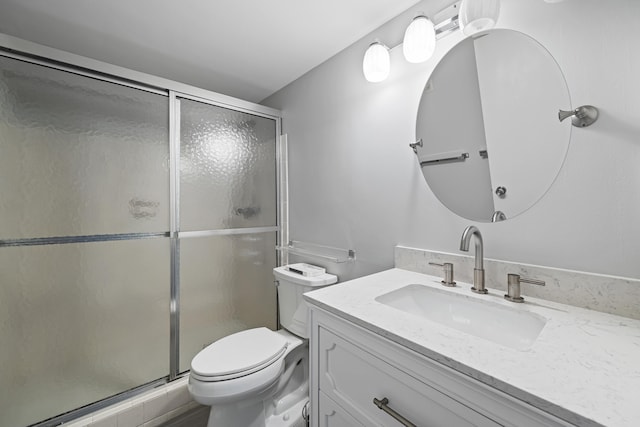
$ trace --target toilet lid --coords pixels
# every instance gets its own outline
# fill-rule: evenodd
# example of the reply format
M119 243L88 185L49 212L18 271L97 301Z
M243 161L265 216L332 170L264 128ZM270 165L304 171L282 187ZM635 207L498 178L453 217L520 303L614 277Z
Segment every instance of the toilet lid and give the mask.
M263 327L238 332L223 338L211 344L196 355L192 361L191 366L192 372L202 377L220 377L219 380L236 378L260 370L271 364L282 356L287 348L288 342L283 336Z

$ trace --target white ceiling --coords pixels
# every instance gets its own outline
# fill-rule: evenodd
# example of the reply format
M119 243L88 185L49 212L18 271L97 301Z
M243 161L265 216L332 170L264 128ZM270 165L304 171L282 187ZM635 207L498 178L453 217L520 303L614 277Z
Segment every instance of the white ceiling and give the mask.
M412 0L129 0L0 0L0 32L34 42L117 65L189 84L251 101L258 102L291 82L419 1Z

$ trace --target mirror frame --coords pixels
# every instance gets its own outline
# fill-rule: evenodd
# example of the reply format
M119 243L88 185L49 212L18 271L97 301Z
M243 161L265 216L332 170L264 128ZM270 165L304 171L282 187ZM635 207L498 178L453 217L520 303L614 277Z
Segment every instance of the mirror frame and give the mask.
M466 219L481 222L493 222L523 214L545 196L557 178L567 156L571 137L571 124L558 121L557 110L572 105L566 79L557 61L545 47L531 36L513 29L492 29L463 38L445 53L431 72L421 96L416 121L416 145L412 144L427 184L439 201L452 212ZM510 55L502 55L509 47L517 49ZM465 119L465 127L459 124L460 117ZM499 95L504 97L499 100L491 99ZM515 146L511 141L524 141ZM496 52L490 44L498 44ZM482 131L484 139L476 137ZM510 168L518 171L509 175ZM515 156L521 151L525 156ZM514 93L520 98L513 100ZM472 58L467 50L472 50Z

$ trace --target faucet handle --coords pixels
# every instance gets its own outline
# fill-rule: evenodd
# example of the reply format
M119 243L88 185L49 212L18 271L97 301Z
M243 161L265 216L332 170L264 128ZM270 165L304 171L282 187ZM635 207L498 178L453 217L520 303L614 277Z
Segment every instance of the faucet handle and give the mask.
M445 278L441 281L442 285L449 287L455 287L456 283L454 280L454 267L452 263L439 263L429 262L429 265L431 265L443 267L444 274Z
M545 282L540 280L532 279L528 278L524 278L517 274L513 274L509 273L507 276L507 294L504 295L504 298L512 302L520 303L524 303L524 298L520 295L521 288L520 284L525 283L532 284L540 286L545 286Z

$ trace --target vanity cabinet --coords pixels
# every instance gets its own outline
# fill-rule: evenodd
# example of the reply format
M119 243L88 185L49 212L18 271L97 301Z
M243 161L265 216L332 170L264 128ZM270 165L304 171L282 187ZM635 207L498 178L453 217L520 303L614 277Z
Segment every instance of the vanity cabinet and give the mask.
M312 426L332 427L361 426L400 426L404 424L376 406L374 399L388 401L387 406L418 427L457 426L487 426L550 427L571 425L565 422L456 371L326 311L312 305L311 316L311 373Z

